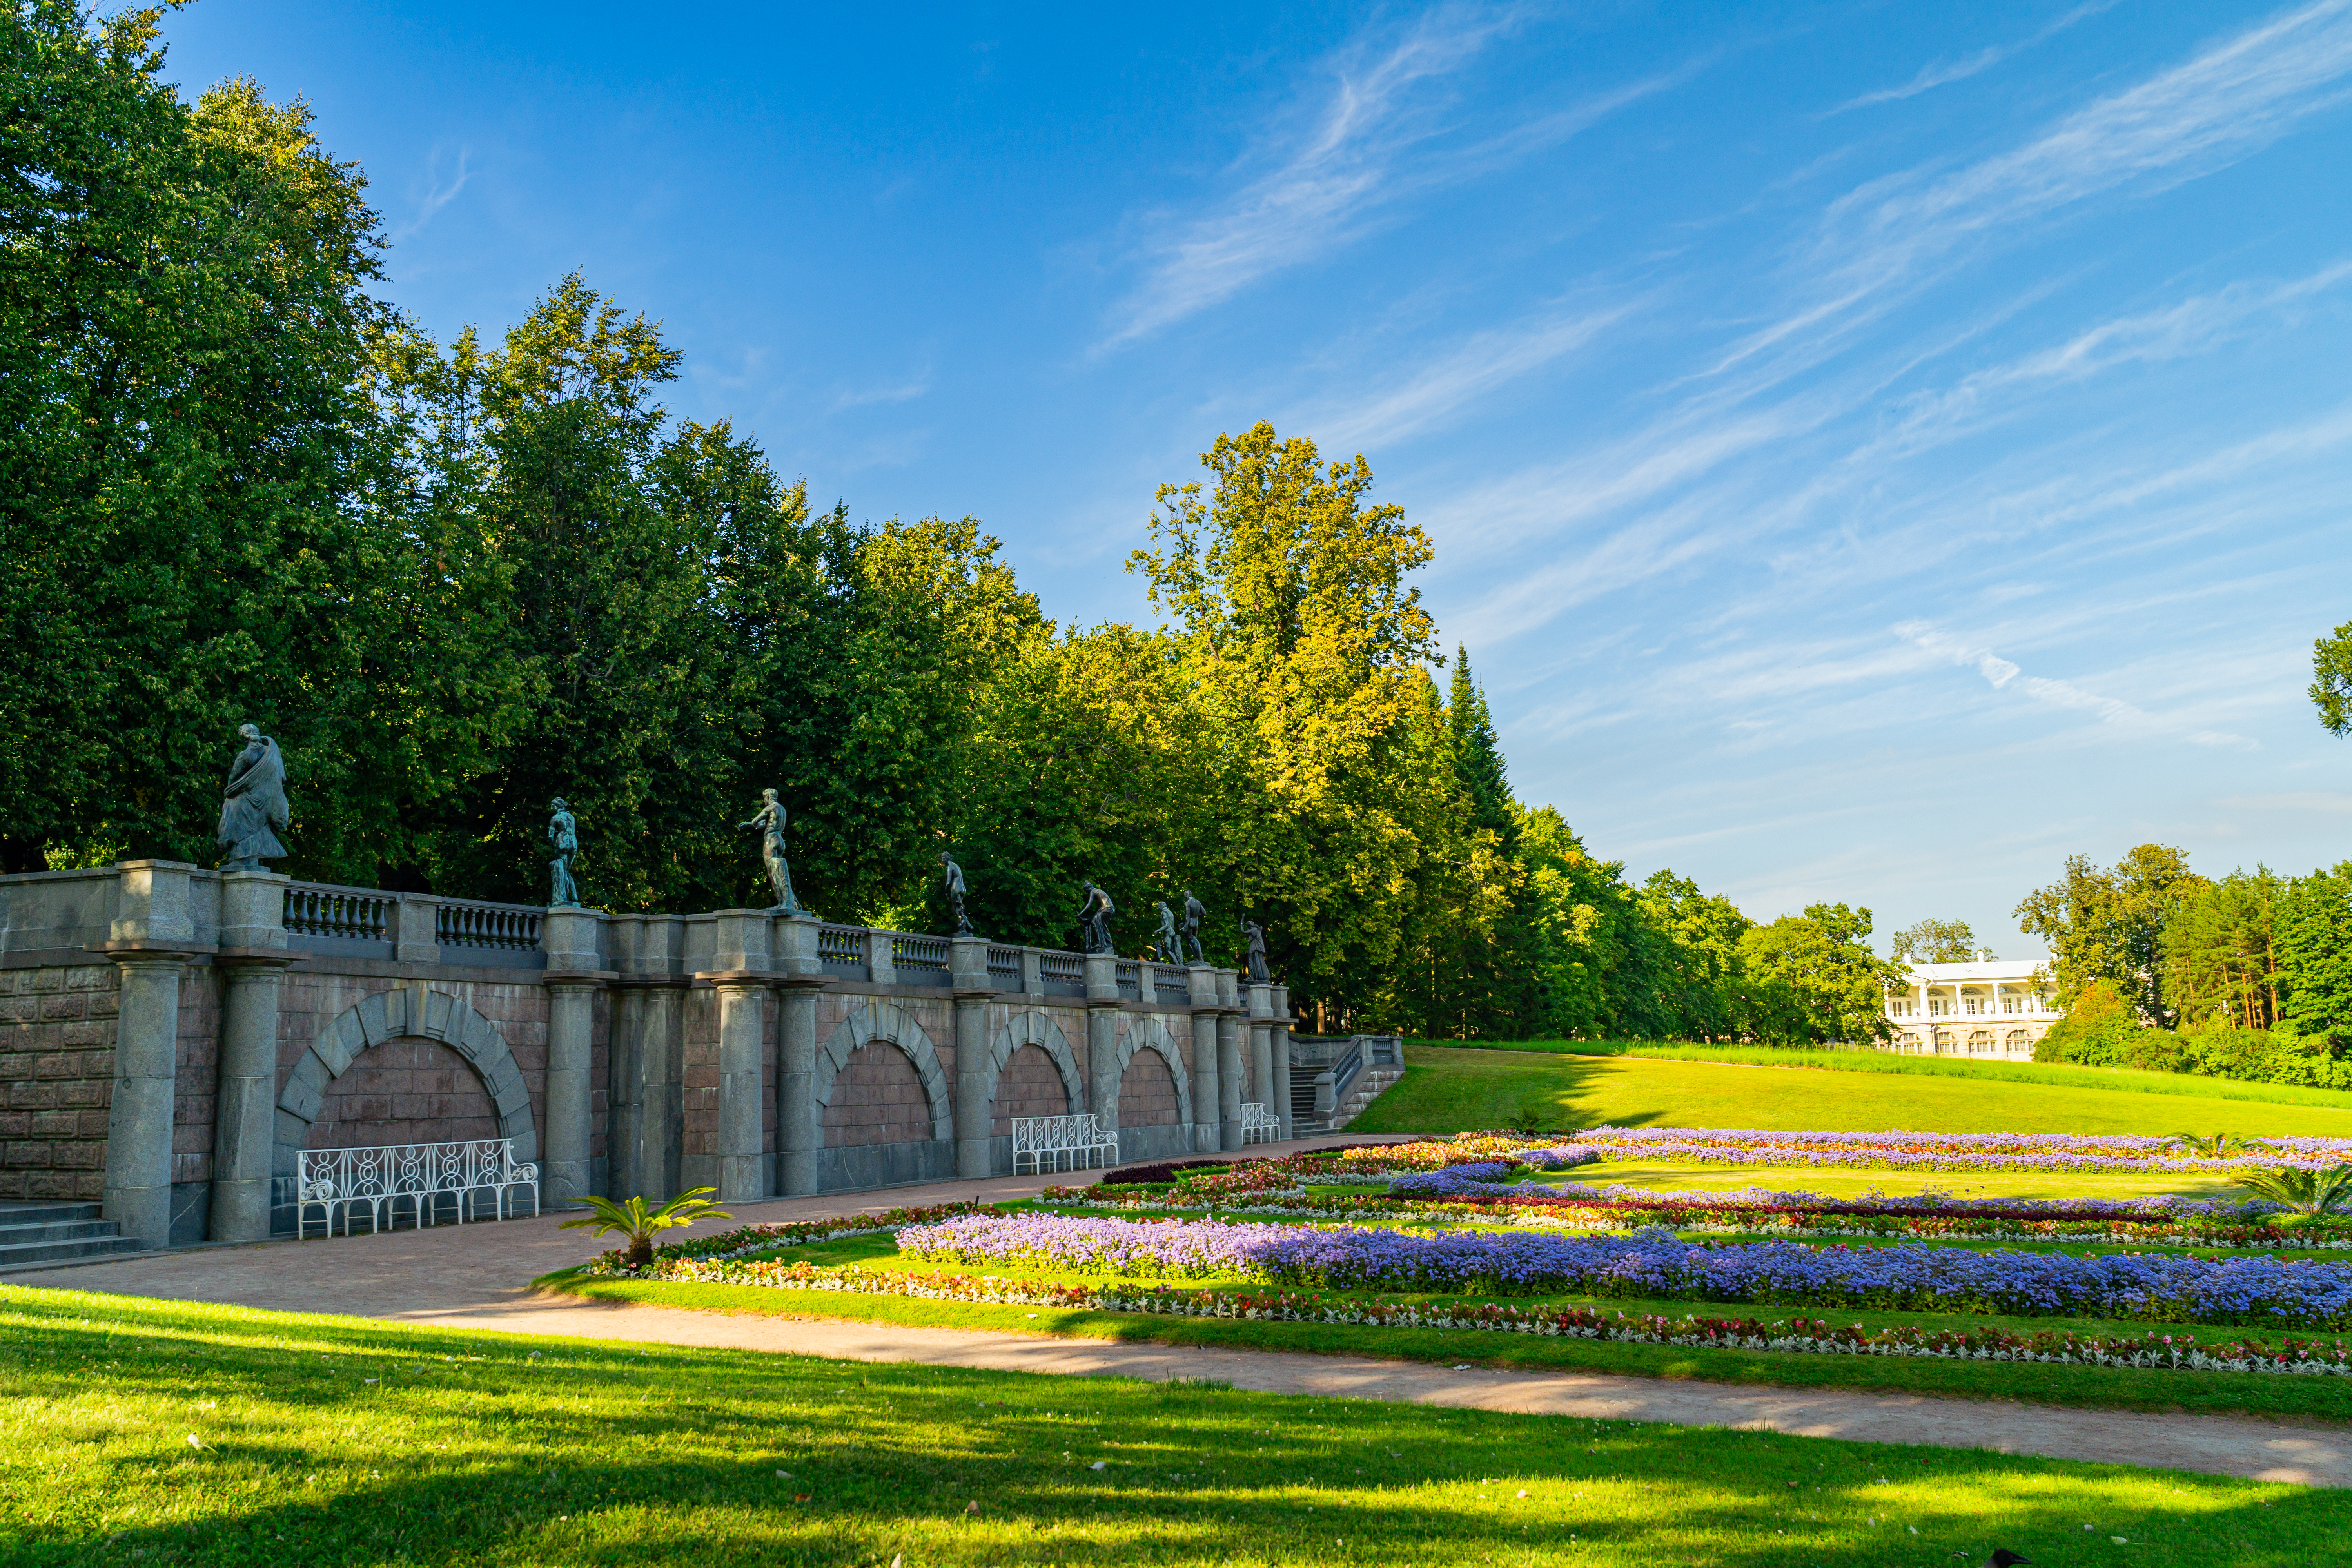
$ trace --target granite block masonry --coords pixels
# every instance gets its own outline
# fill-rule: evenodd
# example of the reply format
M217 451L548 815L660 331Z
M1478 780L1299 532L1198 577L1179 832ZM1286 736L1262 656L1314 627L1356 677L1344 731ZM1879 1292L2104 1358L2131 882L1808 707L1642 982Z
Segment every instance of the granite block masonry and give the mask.
M503 1138L541 1170L544 1204L557 1207L593 1193L661 1200L702 1184L737 1201L1010 1173L1013 1118L1092 1112L1130 1161L1240 1145L1244 1103L1290 1116L1281 992L1203 963L1181 966L824 923L802 908L656 914L523 906L299 882L273 872L143 859L92 869L0 876L0 1198L97 1200L126 1233L151 1246L263 1239L296 1230L298 1170L305 1150Z

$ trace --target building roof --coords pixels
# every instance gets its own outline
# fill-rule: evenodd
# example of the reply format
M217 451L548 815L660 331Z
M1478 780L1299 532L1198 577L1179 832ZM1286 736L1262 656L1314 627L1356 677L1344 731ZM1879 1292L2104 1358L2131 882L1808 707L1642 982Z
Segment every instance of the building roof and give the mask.
M1937 984L1974 981L2026 982L2049 962L2045 958L2005 959L1964 963L1915 963L1907 966L1914 981Z

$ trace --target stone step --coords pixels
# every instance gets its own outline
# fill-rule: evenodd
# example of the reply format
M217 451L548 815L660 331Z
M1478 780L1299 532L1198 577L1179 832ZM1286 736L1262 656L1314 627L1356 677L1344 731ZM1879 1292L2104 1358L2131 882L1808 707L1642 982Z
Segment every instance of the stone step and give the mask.
M99 1220L101 1215L101 1205L95 1202L51 1202L10 1200L0 1202L0 1226L35 1223L51 1223L60 1221Z
M8 1243L0 1243L0 1272L142 1251L142 1245L135 1238L109 1234L68 1239Z
M1387 1089L1402 1079L1404 1075L1402 1068L1367 1068L1359 1076L1351 1089L1347 1102L1339 1108L1331 1119L1328 1131L1342 1130Z
M110 1237L120 1234L116 1225L98 1218L49 1220L31 1223L13 1223L13 1216L0 1217L0 1247L89 1238L96 1237Z

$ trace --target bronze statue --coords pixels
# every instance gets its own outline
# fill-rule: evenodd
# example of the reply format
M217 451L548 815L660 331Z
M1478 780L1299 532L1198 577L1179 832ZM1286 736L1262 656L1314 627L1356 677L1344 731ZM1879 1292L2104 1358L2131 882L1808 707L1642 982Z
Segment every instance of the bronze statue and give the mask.
M1270 983L1271 975L1267 962L1265 931L1258 922L1244 920L1244 930L1246 948L1245 958L1248 981L1254 984Z
M944 888L951 903L957 925L956 936L969 937L974 934L966 912L966 883L963 872L949 852L941 851L940 858Z
M1114 950L1109 922L1117 909L1107 893L1098 886L1090 881L1086 884L1086 892L1078 916L1082 935L1082 951L1093 954L1112 953Z
M751 819L738 825L739 828L753 828L762 832L762 858L770 879L775 900L772 910L789 913L808 913L798 902L792 888L783 835L788 815L778 800L777 792L772 788L761 791L762 805Z
M1201 942L1201 927L1206 912L1205 908L1193 895L1188 887L1182 894L1183 909L1182 936L1185 943L1189 944L1192 963L1206 963L1205 955ZM1181 946L1178 962L1182 962Z
M553 798L547 835L554 854L549 863L551 881L549 903L551 908L577 907L580 903L578 889L571 869L572 861L578 849L576 820L563 797Z
M233 764L226 784L215 841L228 852L221 869L231 871L263 869L262 860L283 858L289 853L271 829L289 826L289 808L284 788L285 770L282 756L274 740L262 734L254 724L245 723L236 731L247 742Z
M1182 963L1181 951L1176 927L1176 919L1166 900L1156 900L1155 907L1158 917L1158 925L1152 948L1153 955L1159 962L1172 964Z

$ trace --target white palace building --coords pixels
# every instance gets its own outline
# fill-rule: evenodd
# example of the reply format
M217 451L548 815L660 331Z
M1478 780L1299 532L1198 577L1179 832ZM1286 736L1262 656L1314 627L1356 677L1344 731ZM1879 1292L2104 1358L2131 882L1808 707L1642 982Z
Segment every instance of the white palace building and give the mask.
M2036 1044L2063 1015L2053 1005L2035 978L2042 961L1992 959L1988 952L1975 962L1916 963L1909 967L1909 987L1887 992L1886 1016L1895 1032L1892 1039L1879 1047L1906 1054L1957 1056L2015 1060L2031 1059Z

